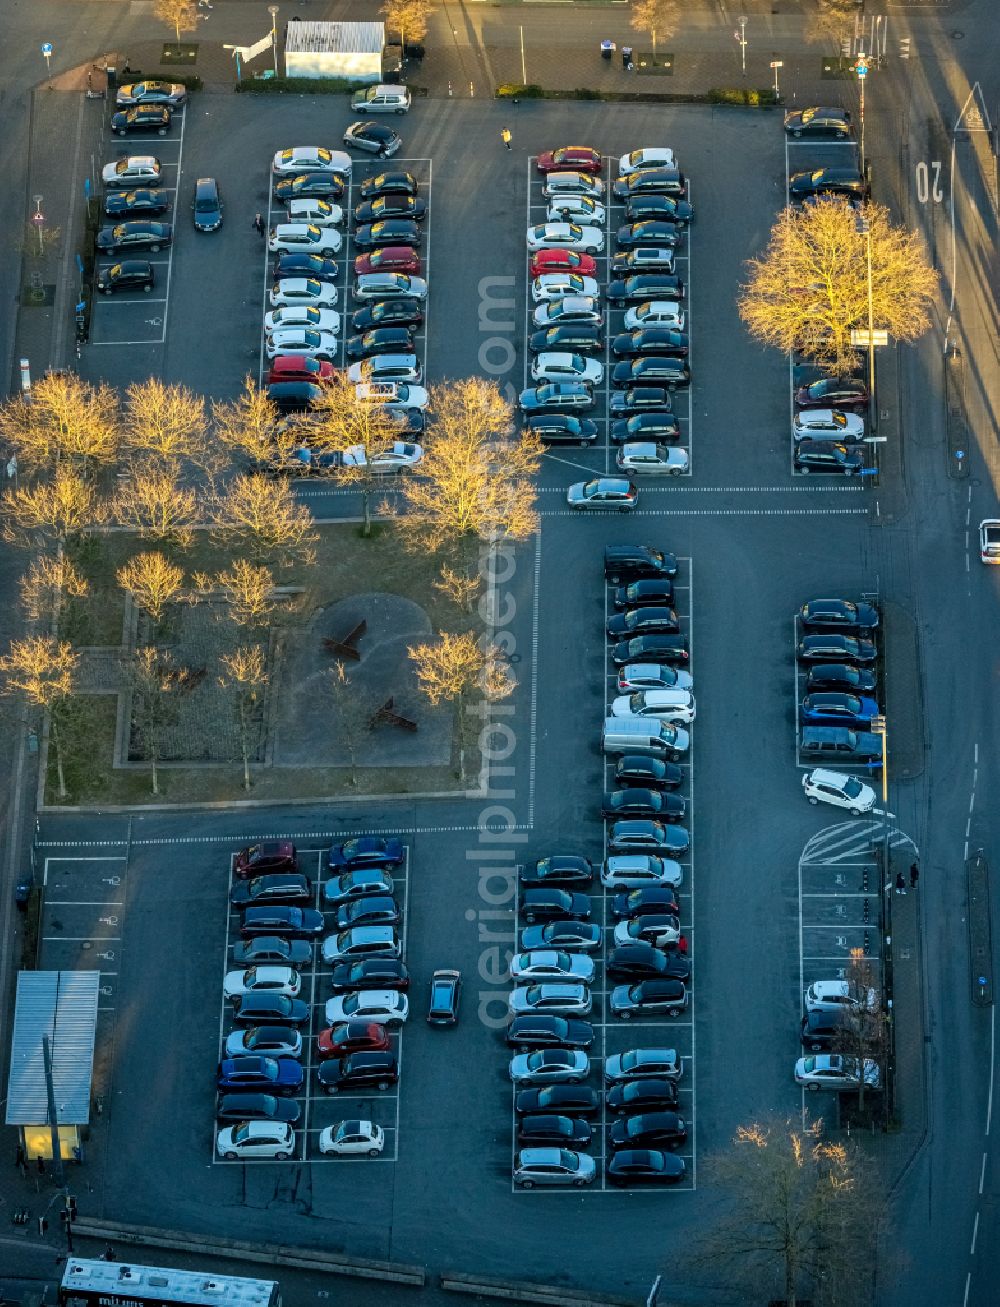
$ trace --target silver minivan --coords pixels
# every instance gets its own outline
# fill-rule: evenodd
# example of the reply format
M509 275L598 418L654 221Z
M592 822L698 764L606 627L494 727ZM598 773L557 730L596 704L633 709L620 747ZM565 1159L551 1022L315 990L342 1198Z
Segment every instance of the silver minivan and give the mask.
M602 749L605 754L624 753L652 756L677 761L687 753L689 746L689 733L680 726L650 718L635 716L606 718L602 731Z
M545 178L542 190L543 196L548 199L565 195L583 195L599 200L604 191L604 183L600 178L576 171L550 172Z
M359 114L372 113L387 113L404 114L411 106L411 94L405 85L378 84L356 91L352 98L351 110Z

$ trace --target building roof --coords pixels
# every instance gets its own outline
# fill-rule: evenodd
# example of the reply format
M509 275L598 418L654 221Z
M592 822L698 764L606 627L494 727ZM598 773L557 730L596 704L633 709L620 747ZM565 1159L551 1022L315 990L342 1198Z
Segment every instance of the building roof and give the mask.
M38 1125L48 1122L48 1112L42 1038L49 1035L57 1116L59 1125L81 1125L89 1122L91 1089L100 979L98 970L77 971L19 972L18 979L5 1119L8 1125Z
M287 24L285 36L285 53L319 53L332 52L348 54L382 54L385 42L384 23L376 21L352 22L295 21Z

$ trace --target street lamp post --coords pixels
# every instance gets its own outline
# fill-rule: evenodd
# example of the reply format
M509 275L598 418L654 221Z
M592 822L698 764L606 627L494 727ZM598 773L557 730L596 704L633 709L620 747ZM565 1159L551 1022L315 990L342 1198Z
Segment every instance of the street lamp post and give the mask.
M870 415L870 425L877 427L877 416L878 412L876 398L873 309L873 285L872 262L871 221L863 215L858 218L858 230L865 235L866 245L868 340L868 368Z
M747 41L745 35L745 31L748 20L746 16L741 15L738 19L739 28L739 32L735 34L741 49L741 58L742 76L746 75L746 52Z
M868 72L868 55L862 50L858 53L854 69L859 79L860 99L860 152L863 168L866 162L865 149L865 123L864 119L865 99L865 82Z
M279 6L273 4L268 6L268 11L271 16L271 33L274 75L277 77L278 72L277 57L276 18L279 11Z

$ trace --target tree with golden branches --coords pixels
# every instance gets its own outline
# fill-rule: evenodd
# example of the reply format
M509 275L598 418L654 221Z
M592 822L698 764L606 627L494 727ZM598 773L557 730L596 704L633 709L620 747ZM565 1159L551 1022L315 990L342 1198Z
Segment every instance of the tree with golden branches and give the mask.
M286 566L297 560L310 558L317 537L309 510L296 500L287 482L272 482L255 475L241 475L234 478L210 500L210 515L215 533L223 541L244 549L260 564L270 560Z
M154 7L155 16L164 23L174 27L176 40L179 45L182 32L192 32L196 30L198 18L197 7L194 0L155 0Z
M279 411L263 390L247 375L241 395L236 400L212 402L212 424L215 437L222 447L245 458L253 466L264 467L274 462L286 462L300 441L294 424L281 423Z
M48 372L33 383L30 400L21 395L0 405L0 437L14 449L21 461L35 469L55 468L70 461L85 470L90 464L109 464L116 458L118 450L118 402L116 392L104 385L93 385L72 372Z
M528 538L538 528L537 492L534 480L540 465L543 447L535 435L512 436L512 410L495 384L477 377L433 388L431 396L432 419L419 477L406 477L401 488L402 508L386 506L386 511L396 515L401 536L409 548L434 552L473 536L485 540Z
M420 43L426 36L430 14L433 10L432 0L386 0L379 12L384 16L387 28L398 33L401 45Z
M163 618L169 604L176 600L182 590L184 582L184 572L160 552L144 552L133 557L116 572L119 586L129 594L136 605L146 612L152 621L158 624Z
M938 287L938 276L928 262L919 233L894 226L886 208L870 202L857 212L841 198L829 197L799 209L787 208L777 218L765 255L748 261L749 279L741 288L739 311L751 334L761 343L787 352L801 351L835 373L851 373L859 359L850 337L853 330L867 331L869 310L867 241L858 219L868 223L871 247L871 299L873 327L907 343L917 339L930 327L930 308Z
M245 788L248 792L251 787L250 760L262 728L262 703L268 676L263 650L259 645L249 645L223 654L220 659L223 671L219 678L220 685L233 692L241 746Z
M258 566L245 559L235 559L229 567L214 575L199 573L193 578L195 586L202 592L221 592L226 601L227 615L236 625L257 628L267 625L276 608L274 592L275 584L271 571L266 566Z
M632 0L629 13L630 26L637 32L650 34L654 55L657 48L657 40L666 41L673 36L677 26L678 14L677 0Z
M0 502L3 538L9 541L33 545L38 537L50 543L61 544L86 535L107 519L108 507L92 482L65 462L57 468L50 478L9 491Z
M131 723L133 740L141 752L143 758L151 764L152 793L160 794L158 766L161 755L161 744L163 732L176 721L179 713L178 695L184 684L185 670L176 666L169 651L149 646L143 646L136 649L127 669L127 677L131 691Z
M76 690L80 656L67 641L61 641L48 634L12 641L9 653L0 657L0 673L3 677L3 693L20 695L25 703L48 714L52 741L55 751L59 797L67 797L59 723L60 714Z
M454 569L446 563L441 566L438 580L432 582L432 587L465 612L471 613L476 599L483 589L483 576L478 572L472 575L464 571Z
M137 475L147 466L148 458L175 467L185 460L202 466L208 461L206 444L207 420L204 398L180 384L166 384L156 377L149 377L143 381L131 384L126 392L122 424L124 442Z
M807 11L805 33L808 40L823 41L834 44L839 48L843 39L853 37L858 10L858 0L814 0L815 7Z
M199 516L197 496L193 488L178 484L175 465L150 462L142 465L135 464L129 476L121 485L112 503L111 512L116 521L136 531L141 538L188 547L193 537L193 527Z
M64 552L53 555L43 555L33 560L19 581L21 604L26 617L30 621L54 626L58 621L64 598L85 598L90 592L89 583Z

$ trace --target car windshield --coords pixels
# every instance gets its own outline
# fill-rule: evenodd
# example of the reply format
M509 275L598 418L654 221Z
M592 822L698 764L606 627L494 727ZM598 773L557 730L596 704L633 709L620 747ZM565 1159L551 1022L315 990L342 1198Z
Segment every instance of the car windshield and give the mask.
M236 1126L233 1130L232 1138L234 1143L239 1143L247 1141L250 1135L250 1122L243 1122Z

